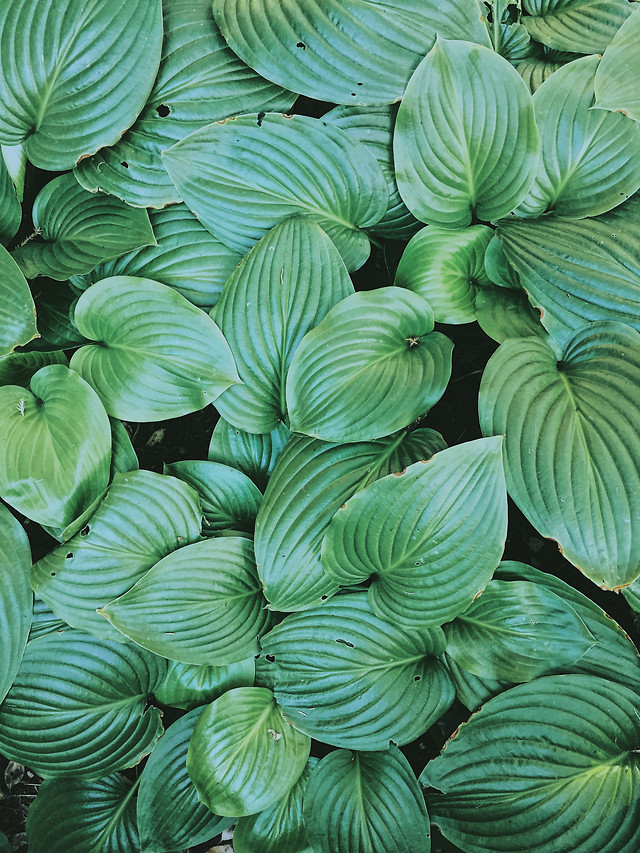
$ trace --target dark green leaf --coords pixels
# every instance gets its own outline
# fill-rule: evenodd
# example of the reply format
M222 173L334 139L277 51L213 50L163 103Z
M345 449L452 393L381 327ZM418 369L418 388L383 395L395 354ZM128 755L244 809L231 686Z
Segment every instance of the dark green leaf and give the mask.
M33 596L29 582L29 572L31 561L31 553L28 538L20 523L14 518L7 508L0 504L0 633L3 651L0 660L0 702L2 702L12 683L20 664L27 641L31 622Z

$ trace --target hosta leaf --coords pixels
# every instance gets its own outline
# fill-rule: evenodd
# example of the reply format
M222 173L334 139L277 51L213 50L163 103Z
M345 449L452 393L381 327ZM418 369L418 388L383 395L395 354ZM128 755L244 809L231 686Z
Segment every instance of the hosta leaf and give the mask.
M220 330L208 316L171 288L151 280L117 275L97 283L79 297L75 312L75 322L82 334L96 343L80 348L72 357L71 364L97 391L110 415L124 420L147 421L177 417L202 409L238 379L232 354Z
M94 157L82 160L75 169L78 180L91 191L102 190L117 195L134 205L158 207L181 200L162 165L160 152L200 127L229 116L263 110L289 110L296 96L268 82L248 68L227 46L213 20L210 0L164 0L163 5L165 35L159 72L146 104L132 127L115 145L100 150Z
M307 838L303 813L303 805L305 792L312 769L318 764L318 758L310 757L298 780L283 799L257 814L239 818L234 829L233 840L235 853L254 853L257 849L263 853L313 853Z
M46 351L61 349L75 349L81 344L86 343L84 336L79 332L72 319L77 300L77 296L67 282L60 282L47 278L39 278L31 284L40 336L31 346Z
M540 312L532 307L525 292L521 290L517 291L499 287L487 287L479 291L476 297L475 304L476 320L484 332L499 343L509 338L518 337L528 337L534 335L546 336L546 332L540 321Z
M24 196L24 191L27 161L24 145L13 145L15 146L4 145L0 145L0 153L14 185L19 203L22 203Z
M256 485L243 473L229 466L210 461L186 460L164 466L164 473L182 479L195 489L200 499L203 513L203 535L213 536L224 530L252 532L262 496Z
M622 590L622 594L628 603L636 612L640 613L640 582L638 579L629 586Z
M255 677L255 659L251 657L245 660L225 665L195 665L169 660L166 678L153 694L160 703L189 710L200 705L209 704L225 692L236 687L253 686Z
M606 49L596 72L594 85L596 97L595 108L620 112L636 121L640 121L640 95L634 73L640 62L640 15L636 9L636 14L631 15L620 28Z
M0 496L29 518L46 525L65 527L83 513L104 491L108 485L111 453L111 432L108 418L99 398L90 386L65 365L51 365L42 368L32 377L29 390L15 384L0 387Z
M0 102L4 105L0 122L0 141L11 146L24 141L27 157L39 168L53 170L68 170L80 159L94 153L100 147L113 144L133 122L144 104L153 84L159 63L162 40L161 0L102 0L89 4L82 0L69 0L62 15L57 0L7 0L0 12L1 51L3 60L0 76Z
M196 664L226 664L240 661L259 651L258 636L269 627L270 619L256 571L252 540L234 536L217 538L188 545L166 556L136 582L128 592L101 608L99 612L124 634L138 644L166 658Z
M430 832L429 819L420 787L407 760L396 746L391 744L386 752L353 752L346 750L337 750L324 757L312 773L305 797L304 812L308 835L318 853L377 853L382 850L392 853L430 853Z
M200 537L201 511L196 493L190 486L174 478L147 471L136 471L128 474L116 474L110 489L88 524L70 540L35 563L32 570L31 582L34 590L58 615L72 625L104 637L124 639L95 611L128 590L155 564L173 550Z
M395 624L417 630L424 626L441 625L461 614L487 585L503 554L507 528L507 505L501 451L502 439L482 439L440 451L428 463L418 462L400 472L384 477L350 498L331 520L322 547L322 566L329 576L344 586L352 586L374 576L368 594L372 609L377 615Z
M227 692L205 709L199 719L191 739L187 759L187 769L201 800L212 811L232 817L253 814L268 808L284 797L299 778L309 757L310 739L292 727L284 718L269 689L257 687L240 687Z
M565 64L561 61L552 61L543 57L533 56L520 61L515 64L516 69L527 85L532 95L533 95L546 79ZM571 55L571 59L576 58L575 55Z
M494 232L488 226L476 225L464 229L452 230L432 226L424 228L413 237L405 249L396 272L394 284L408 289L422 296L432 308L436 322L449 323L466 323L475 321L475 298L481 286L492 286L484 267L485 252Z
M536 217L548 212L576 218L604 213L622 202L640 187L640 125L612 112L591 109L594 96L594 80L599 61L599 56L588 56L576 60L556 71L534 94L533 101L541 142L541 160L536 178L518 210L521 214ZM563 132L564 127L571 127L571 134Z
M485 252L484 265L486 273L490 281L504 288L516 290L521 290L521 285L519 277L512 265L508 261L500 240L495 231L494 235L488 244Z
M43 367L53 364L68 366L68 360L64 352L60 351L46 352L32 351L28 352L15 352L0 358L0 385L19 385L27 387L34 374Z
M445 836L469 853L515 853L526 848L533 853L554 850L581 853L632 853L640 840L640 768L635 753L640 736L640 706L636 692L591 675L550 676L516 687L490 700L447 744L441 756L426 766L420 781L439 790L426 795L431 819L440 826Z
M107 640L100 640L78 631L48 634L30 642L13 685L0 709L0 747L3 755L27 765L44 778L68 776L87 779L98 779L117 770L132 766L150 751L162 730L159 710L147 706L147 699L162 678L166 664L163 660L133 646Z
M516 208L527 192L537 169L539 142L529 90L509 62L488 48L466 42L439 39L415 71L399 109L394 140L397 185L407 206L417 218L429 224L452 228L465 227L475 218L488 221L505 216Z
M347 104L380 104L391 103L401 98L412 71L432 45L436 34L466 38L489 46L490 42L481 7L472 0L421 3L419 7L405 0L392 0L382 3L377 0L312 0L260 0L237 2L233 0L215 0L213 5L215 18L230 46L241 58L265 77L318 100Z
M370 248L368 239L361 229L369 228L381 219L387 207L388 190L380 165L363 145L341 130L326 126L316 119L301 115L287 116L272 113L244 116L213 124L193 133L164 153L163 160L171 178L187 204L210 231L229 247L243 255L270 229L288 216L300 214L313 216L336 244L349 270L356 270L368 259Z
M137 456L126 428L121 421L114 418L110 418L112 437L111 480L116 473L126 473L139 469L139 464Z
M607 589L625 587L640 574L638 538L640 534L640 483L638 471L640 456L640 400L637 395L640 381L640 337L633 329L617 323L594 323L578 332L559 355L541 337L509 340L502 344L487 365L481 385L479 403L481 429L485 435L505 435L504 447L505 470L508 492L536 529L543 535L557 540L565 557L579 567L591 580Z
M56 631L73 630L62 620L57 617L44 601L34 595L33 606L33 610L31 626L29 633L29 640L37 639L39 636Z
M604 51L618 30L634 9L633 5L625 0L569 0L569 2L547 3L529 2L525 0L524 7L532 14L521 18L522 23L534 39L551 48L575 53L596 54Z
M20 225L22 213L20 204L15 187L0 150L0 244L7 245L15 235Z
M408 434L404 432L392 437L373 442L342 445L296 436L290 439L277 462L256 520L255 547L259 574L264 586L265 594L273 609L282 611L303 609L317 605L338 589L338 583L324 572L321 561L321 544L328 525L335 512L357 491L367 484L391 472L398 472L413 462L430 457L445 446L442 437L433 430L421 429Z
M208 310L216 303L226 280L240 261L240 255L225 246L204 227L184 204L176 204L161 210L150 211L149 218L158 244L128 253L117 259L99 264L88 276L72 276L71 285L80 290L85 290L96 281L113 276L124 275L151 279L172 287L194 304Z
M197 792L187 772L186 761L189 741L202 711L200 707L180 718L167 729L150 756L141 775L137 804L137 818L141 848L147 853L166 853L170 851L181 851L186 847L208 840L230 825L230 821L214 814L199 801Z
M286 415L285 382L293 354L306 332L315 327L335 304L353 292L353 286L339 253L331 241L318 225L307 217L295 216L277 225L257 243L229 278L212 315L231 347L242 383L228 388L216 401L216 408L227 421L239 428L255 433L270 433Z
M15 251L12 255L28 278L44 275L62 282L71 276L90 272L98 263L109 260L141 247L155 244L155 238L146 211L132 208L113 196L89 193L80 186L71 174L64 174L46 184L35 200L32 213L34 225L43 242L35 239Z
M212 461L231 465L245 473L263 492L273 470L275 463L289 436L289 429L281 422L272 432L265 434L251 434L234 427L221 417L214 428L208 452L208 458Z
M0 634L3 639L3 653L0 659L0 703L2 702L12 683L20 664L30 630L33 601L33 597L29 581L29 571L31 563L31 553L28 538L23 528L6 507L0 504Z
M288 720L298 729L323 742L340 747L370 750L386 750L390 739L400 746L417 738L448 709L454 697L453 684L443 665L434 656L443 652L444 636L440 628L412 632L381 619L373 612L364 593L337 596L324 606L288 616L262 640L262 653L259 664L271 679L275 696Z
M18 346L25 345L34 338L38 336L35 319L35 306L27 283L20 269L11 256L4 247L0 245L0 356L11 353Z
M375 439L404 428L434 405L441 397L450 378L452 342L434 329L433 313L423 298L401 288L386 287L370 292L357 292L334 306L320 323L305 336L293 357L286 384L286 394L292 431L329 441L348 442Z
M26 826L30 849L35 853L85 853L88 849L95 853L138 853L140 848L136 823L136 802L134 796L137 786L133 786L119 774L115 773L92 782L74 778L46 779L38 790L38 795L29 808Z
M565 601L542 585L524 581L507 581L492 580L479 598L475 601L445 629L447 640L447 658L453 658L459 666L480 677L516 683L528 681L557 670L561 671L575 663L589 651L597 642L575 610Z

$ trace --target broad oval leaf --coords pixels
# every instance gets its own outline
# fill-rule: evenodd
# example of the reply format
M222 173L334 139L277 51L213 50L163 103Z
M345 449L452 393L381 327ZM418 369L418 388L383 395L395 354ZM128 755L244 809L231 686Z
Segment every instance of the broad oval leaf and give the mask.
M640 124L606 111L592 109L595 74L600 60L598 56L587 56L571 62L555 72L533 95L536 122L540 131L541 155L537 176L517 210L519 214L534 217L550 212L558 215L578 218L602 214L621 203L640 187ZM566 127L571 127L571 134L564 132Z
M431 429L419 429L407 435L405 431L395 436L368 443L334 444L299 436L291 437L278 459L256 519L255 545L258 570L266 595L273 609L283 611L303 609L317 605L338 590L338 583L327 575L321 565L321 545L328 525L335 512L356 492L367 484L392 472L398 472L413 462L428 458L446 446L441 436Z
M373 613L397 625L417 630L425 626L439 626L461 614L486 587L502 556L507 532L507 499L502 462L502 438L474 441L443 450L426 463L417 462L404 470L380 479L349 499L331 520L322 545L322 565L329 576L344 586L352 586L373 577L368 593Z
M329 441L344 442L365 441L388 435L407 426L434 405L443 394L450 377L452 343L445 335L433 331L433 313L424 298L402 288L386 287L370 292L358 292L338 303L315 328L306 334L293 357L286 384L286 394L292 431Z
M514 501L541 535L557 540L565 557L581 569L591 580L607 589L618 589L631 583L639 575L640 465L640 335L632 329L618 323L594 323L578 332L568 343L559 357L544 339L532 337L505 341L487 363L479 394L480 423L484 435L505 435L504 457L507 488Z
M187 772L186 761L190 738L203 709L198 708L185 715L168 727L151 754L141 775L137 803L137 820L141 848L147 853L166 853L170 851L181 851L185 848L208 840L229 826L230 820L214 814L198 799L198 794Z
M227 664L240 661L259 651L258 636L269 627L270 618L256 571L252 540L237 536L211 539L187 545L168 555L154 566L123 595L101 608L99 612L121 632L138 644L166 658L196 664Z
M285 382L292 357L303 336L318 324L336 303L353 293L353 286L339 253L329 238L316 223L307 217L298 216L287 219L272 229L254 247L230 276L212 315L231 347L241 382L229 388L217 398L215 405L222 416L234 426L253 433L270 433L286 417Z
M98 392L109 414L122 420L147 421L177 417L202 409L238 379L232 354L220 330L208 316L171 288L152 280L118 275L98 282L80 297L75 308L75 322L82 335L95 342L76 351L70 365Z
M553 849L581 853L631 853L640 843L640 769L635 753L640 737L640 705L636 691L595 677L580 675L556 675L520 685L492 699L449 740L443 753L426 767L419 781L438 790L427 793L428 812L447 838L469 853L515 853L524 849L537 853Z
M12 353L15 348L26 344L33 339L39 336L36 327L34 302L28 285L19 267L4 247L0 245L0 356Z
M596 99L595 108L620 112L636 121L640 121L640 95L634 73L640 62L640 14L632 14L622 25L606 49L596 72L594 84Z
M116 474L109 490L87 525L69 541L55 549L33 565L30 581L34 590L57 614L71 625L97 635L122 640L122 635L95 611L129 589L156 563L176 548L200 538L201 512L197 495L191 487L175 478L141 470L124 474Z
M64 528L85 512L108 486L111 455L111 431L109 421L98 395L78 374L63 365L54 364L41 368L31 379L30 390L16 385L0 386L0 496L29 518L45 525Z
M324 757L313 771L305 795L304 812L308 835L317 853L378 853L383 850L389 853L429 853L431 848L429 819L420 787L407 760L397 747L391 744L386 752L353 752L346 750L337 750Z
M274 693L287 718L296 728L325 743L340 747L370 750L385 750L391 739L400 746L417 738L448 709L454 698L453 684L443 665L436 658L443 650L444 636L440 628L412 632L381 619L373 612L364 593L336 596L324 606L288 616L262 640L262 653L259 664L273 684Z
M381 219L386 209L388 197L387 185L379 163L365 147L343 131L324 125L321 121L303 115L287 116L272 114L248 115L212 124L193 133L163 153L163 160L171 178L187 204L208 229L230 248L244 255L270 229L288 216L299 214L312 216L329 235L339 250L349 270L359 269L369 256L370 244L362 229L369 228Z
M113 144L132 123L144 105L158 70L162 41L161 0L102 0L89 4L82 0L68 0L62 15L57 0L7 0L0 12L0 51L4 59L0 75L0 102L4 105L0 122L0 142L11 145L24 142L26 153L33 164L43 169L65 170L103 146Z
M150 751L162 730L159 710L147 706L149 696L162 679L166 665L162 659L134 646L96 638L79 631L47 634L28 643L18 674L0 710L0 748L5 756L28 766L45 778L68 776L87 779L98 779L117 770L132 766Z
M449 228L466 227L475 218L487 222L505 216L516 208L528 191L537 169L539 144L530 93L524 82L507 60L488 48L463 41L439 39L413 74L398 112L394 140L394 151L398 188L409 209L420 221Z
M23 528L6 507L0 504L0 635L2 639L3 654L0 658L0 704L9 689L19 668L29 634L32 618L33 596L29 582L29 571L31 563L31 553L27 535Z
M416 3L396 0L381 3L376 0L255 0L215 0L213 6L215 18L231 48L248 64L270 79L317 100L346 104L382 104L395 102L401 98L412 71L431 46L436 34L466 38L489 46L490 42L481 7L474 0Z
M209 704L225 692L236 687L254 686L255 676L255 663L254 657L228 665L195 665L169 660L167 674L163 682L156 690L154 694L159 703L188 710L200 705Z
M187 769L203 803L212 811L233 817L254 814L272 806L286 795L301 775L309 757L310 738L293 728L284 718L270 690L260 687L240 687L227 692L204 710L197 723L190 742L187 760Z
M240 470L252 479L263 492L273 471L277 459L289 438L289 430L282 422L268 434L250 434L233 426L220 417L214 429L208 451L209 460L230 465Z
M132 208L113 196L89 193L78 184L72 174L64 174L46 184L35 199L32 212L33 220L38 238L15 250L13 256L28 279L43 275L63 282L71 276L90 272L98 263L112 259L138 248L156 243L147 212Z
M552 49L588 54L601 54L606 48L633 10L633 5L625 0L572 0L548 3L525 0L523 5L531 14L521 18L522 23L534 39Z
M29 808L26 827L30 850L34 853L85 853L90 850L94 853L138 853L140 847L136 822L136 802L134 795L138 785L132 785L119 774L115 773L91 782L71 777L45 780L39 788L37 796Z

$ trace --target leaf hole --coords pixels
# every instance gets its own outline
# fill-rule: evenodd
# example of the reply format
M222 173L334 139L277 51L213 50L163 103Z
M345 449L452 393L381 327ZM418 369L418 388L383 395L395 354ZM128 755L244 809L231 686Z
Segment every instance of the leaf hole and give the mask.
M329 596L327 595L322 595L321 598L322 601L324 601L328 600Z
M121 160L121 164L123 167L128 169L129 167L129 166L128 162L123 160L122 162Z
M296 44L296 47L302 49L302 50L306 50L306 45L304 42L300 41Z
M419 675L415 675L413 680L415 681L413 682L420 682L421 680L421 676Z
M170 107L164 104L160 104L156 109L157 114L161 117L167 117L171 111Z
M260 127L262 126L262 122L265 116L266 116L266 112L262 111L258 113L257 118L257 126Z
M90 526L87 524L86 526L81 529L80 534L81 536L85 536L89 534L90 530Z
M55 577L57 572L53 571L50 573L51 577Z
M354 644L344 639L340 638L336 638L336 643L342 644L350 648L355 648Z
M68 552L66 556L66 559L70 559L74 557L73 552Z
M276 658L275 655L270 654L266 654L264 659L270 663L271 663L275 662Z

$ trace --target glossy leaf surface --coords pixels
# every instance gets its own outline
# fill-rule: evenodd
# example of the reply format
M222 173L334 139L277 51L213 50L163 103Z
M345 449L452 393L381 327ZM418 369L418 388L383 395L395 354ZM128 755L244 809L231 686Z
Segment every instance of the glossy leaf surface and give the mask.
M19 267L4 247L0 245L0 357L10 353L18 346L24 345L34 338L38 336L35 319L35 306L27 283Z
M200 705L209 704L225 692L236 687L254 686L255 663L253 656L246 660L226 665L195 665L169 660L166 678L154 693L160 703L188 710Z
M20 523L12 515L6 507L0 504L0 635L3 639L3 653L0 659L0 703L4 699L18 670L30 631L33 597L29 581L29 572L31 561L31 553L28 538Z
M281 422L272 432L265 434L252 434L234 427L221 417L215 425L208 452L208 458L213 461L230 465L237 468L250 477L259 488L264 491L277 459L286 443L289 436L289 429Z
M636 121L640 121L640 98L635 79L635 70L640 62L640 15L634 14L629 17L620 28L605 51L596 73L595 79L596 107L616 112L620 112Z
M625 0L574 0L555 2L549 2L534 0L525 0L524 6L532 16L523 16L522 23L535 40L553 49L576 53L593 54L602 53L633 10L633 6Z

